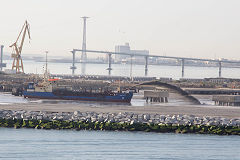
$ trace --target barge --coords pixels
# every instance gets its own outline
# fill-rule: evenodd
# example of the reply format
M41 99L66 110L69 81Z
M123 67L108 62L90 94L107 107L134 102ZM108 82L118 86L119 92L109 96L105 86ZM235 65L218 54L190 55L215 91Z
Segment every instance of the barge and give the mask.
M120 91L116 92L110 91L104 91L94 92L83 90L73 90L71 86L58 86L56 83L57 79L50 79L47 81L45 81L40 84L29 83L27 89L23 91L23 94L24 98L28 98L49 99L53 99L70 100L91 101L113 102L128 103L130 103L133 95L133 93L129 91L122 92Z

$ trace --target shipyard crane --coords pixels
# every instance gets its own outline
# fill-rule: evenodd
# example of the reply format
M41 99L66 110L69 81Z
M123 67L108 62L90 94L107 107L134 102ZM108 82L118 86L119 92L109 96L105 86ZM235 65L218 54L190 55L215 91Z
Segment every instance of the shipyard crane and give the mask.
M16 69L16 73L24 73L23 63L21 55L22 50L26 34L27 33L30 41L31 37L30 36L30 26L27 21L28 20L26 20L18 36L16 41L9 47L12 47L13 49L12 58L14 59L12 65L12 70ZM21 40L19 48L18 46L18 42L20 38L21 36Z

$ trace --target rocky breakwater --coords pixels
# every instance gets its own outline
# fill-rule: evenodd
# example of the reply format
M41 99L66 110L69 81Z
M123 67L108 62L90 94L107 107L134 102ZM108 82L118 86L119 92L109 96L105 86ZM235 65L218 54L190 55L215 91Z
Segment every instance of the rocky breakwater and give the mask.
M210 117L206 116L202 117L198 117L193 115L170 115L148 114L137 114L129 112L119 113L107 113L85 112L76 111L74 112L53 112L31 111L26 111L22 110L18 111L6 110L0 110L0 127L28 128L45 129L73 129L80 130L84 129L93 130L103 130L126 131L166 132L185 133L214 134L223 135L240 135L240 118L233 119L217 117Z

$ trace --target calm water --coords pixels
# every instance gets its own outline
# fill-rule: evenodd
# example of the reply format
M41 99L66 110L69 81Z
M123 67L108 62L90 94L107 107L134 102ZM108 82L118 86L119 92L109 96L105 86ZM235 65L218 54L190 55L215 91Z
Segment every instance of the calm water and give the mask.
M95 131L83 131L59 130L61 131L53 130L18 129L0 128L0 158L3 159L78 159L102 159L106 160L119 159L160 159L191 160L195 159L204 160L208 159L215 160L224 160L228 159L235 160L239 160L240 154L240 136L215 136L211 135L173 134L146 133L142 132L117 132Z
M148 76L153 77L168 77L172 78L177 79L181 78L181 66L165 66L149 65L149 69ZM195 67L185 66L185 77L188 78L201 78L214 77L218 77L218 68L214 67ZM72 73L70 69L71 64L69 63L53 63L49 62L48 67L51 73L54 74L70 74ZM108 75L108 71L106 69L108 68L108 64L86 64L86 74L93 75ZM43 62L24 61L24 69L26 73L43 73L43 70L44 62ZM112 66L113 70L112 71L112 75L119 76L129 76L130 74L130 65L128 64L113 64ZM240 78L240 68L222 68L222 75L223 77L234 78ZM133 76L144 76L144 66L142 65L133 65ZM75 73L77 74L81 74L81 64L77 63L79 64L76 64L77 69ZM3 62L7 63L7 69L11 68L11 65L12 61L8 60Z

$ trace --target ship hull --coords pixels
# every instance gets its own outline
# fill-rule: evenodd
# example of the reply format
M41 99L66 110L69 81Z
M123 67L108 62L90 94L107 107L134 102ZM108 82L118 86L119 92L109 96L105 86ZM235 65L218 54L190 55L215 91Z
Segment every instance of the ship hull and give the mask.
M93 101L110 102L115 102L126 103L130 103L133 95L134 94L130 92L128 93L117 93L116 95L110 96L98 96L100 97L92 96L78 96L56 95L51 92L31 92L25 91L23 92L24 98L30 98L47 99L53 99L70 100L88 101Z

